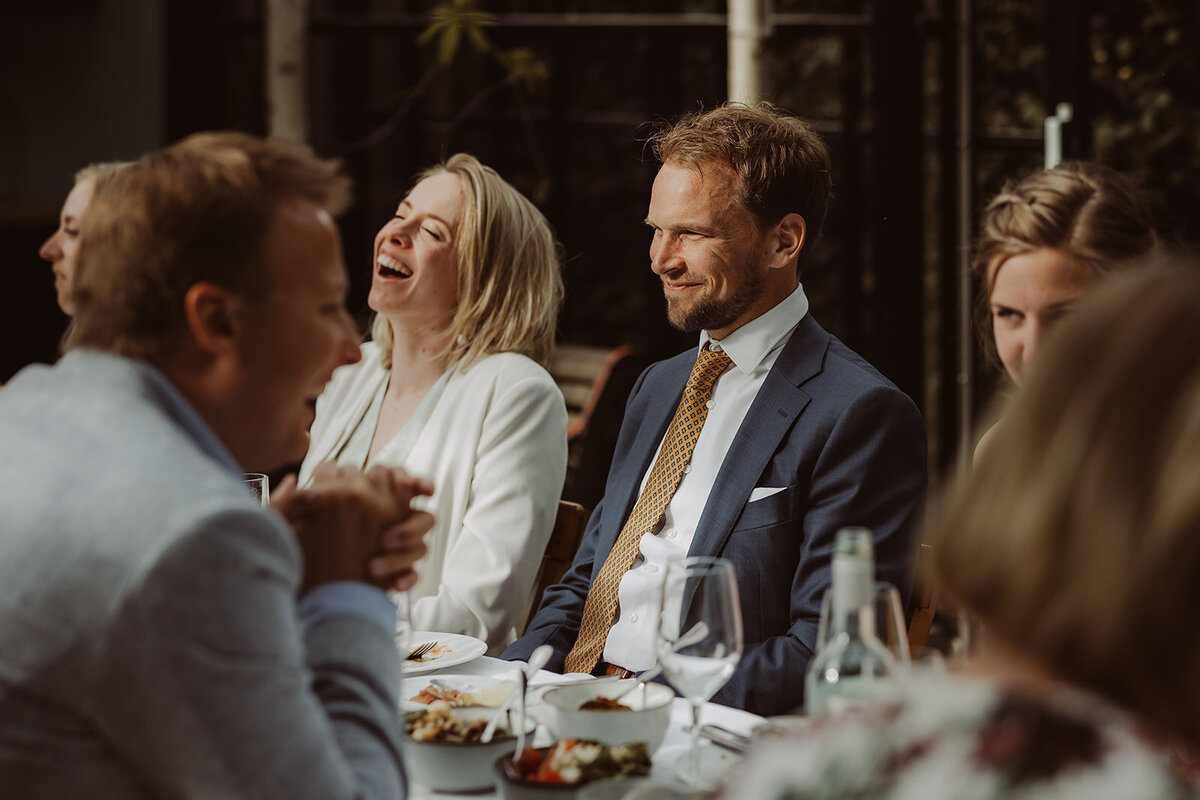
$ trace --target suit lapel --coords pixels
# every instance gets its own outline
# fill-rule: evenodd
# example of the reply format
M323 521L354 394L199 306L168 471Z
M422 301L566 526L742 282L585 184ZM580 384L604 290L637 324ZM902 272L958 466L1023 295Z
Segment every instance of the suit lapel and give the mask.
M807 314L798 324L750 407L722 464L700 520L688 554L694 556L716 556L721 552L737 518L783 438L812 398L798 387L821 371L830 336Z
M647 395L645 408L641 415L642 421L630 447L624 467L606 490L605 497L624 498L623 505L606 505L601 529L608 534L598 543L594 563L593 574L597 573L613 546L638 497L638 490L680 401L698 351L694 349L660 364L661 373L640 390Z

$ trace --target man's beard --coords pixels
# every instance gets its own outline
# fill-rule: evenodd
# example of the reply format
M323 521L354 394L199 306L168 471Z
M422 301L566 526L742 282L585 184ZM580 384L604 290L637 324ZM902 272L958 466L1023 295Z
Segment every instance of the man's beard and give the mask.
M746 265L742 271L740 284L731 296L721 299L702 297L689 307L684 308L667 299L667 318L672 327L685 332L692 332L720 330L734 323L761 298L765 290L765 275Z

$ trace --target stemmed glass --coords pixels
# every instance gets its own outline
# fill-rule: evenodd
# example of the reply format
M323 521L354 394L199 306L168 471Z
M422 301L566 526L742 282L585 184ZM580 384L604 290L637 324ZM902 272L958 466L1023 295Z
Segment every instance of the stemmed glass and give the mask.
M692 724L687 755L677 763L676 771L685 782L702 786L699 753L699 737L702 706L726 683L734 671L743 650L742 618L736 580L732 564L725 559L705 557L690 557L668 565L662 588L657 641L658 659L669 682L689 701L692 713Z
M900 670L907 670L912 660L907 638L907 628L904 617L903 607L898 590L889 583L877 580L871 590L871 597L867 608L856 612L859 617L870 621L881 644L889 651ZM823 600L819 619L817 650L821 649L836 635L837 626L832 618L832 592L827 592Z
M899 594L895 587L885 582L876 582L868 591L864 604L837 610L834 589L827 591L822 603L816 650L806 673L806 709L809 714L841 713L856 706L872 703L894 685L901 684L907 679L911 662L905 622Z

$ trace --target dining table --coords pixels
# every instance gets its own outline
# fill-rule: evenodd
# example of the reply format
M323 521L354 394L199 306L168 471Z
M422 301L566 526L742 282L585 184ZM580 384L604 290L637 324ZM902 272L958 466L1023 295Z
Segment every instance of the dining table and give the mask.
M687 700L677 696L673 702L668 730L661 745L652 757L653 764L650 779L666 781L678 780L674 775L675 762L685 753L689 742L689 730L692 718L691 708ZM516 680L523 663L506 661L488 656L482 656L467 663L425 673L421 677L433 679L440 674L470 675ZM764 722L764 718L748 712L712 703L704 703L701 717L702 726L711 723L741 734L749 735L753 729ZM459 793L436 791L417 783L410 782L408 797L414 800L476 800L497 796L496 790ZM719 769L729 769L741 758L735 751L709 744L705 755L706 763ZM536 693L537 687L562 682L563 675L541 670L529 683L531 693ZM537 748L553 743L553 735L540 722L531 743ZM536 719L537 714L535 709L530 711Z

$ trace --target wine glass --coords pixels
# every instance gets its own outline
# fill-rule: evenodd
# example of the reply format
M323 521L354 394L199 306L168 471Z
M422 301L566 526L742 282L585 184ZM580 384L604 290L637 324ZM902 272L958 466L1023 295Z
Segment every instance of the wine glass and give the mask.
M703 786L699 755L699 737L702 706L725 684L733 673L743 651L742 619L737 584L732 564L723 558L690 557L669 563L664 579L661 598L657 641L658 659L669 682L689 701L693 715L688 752L677 764L676 771L685 782Z
M269 488L269 479L267 475L262 473L244 473L244 482L254 496L258 498L261 504L264 508L268 506L270 497Z

